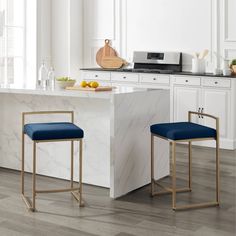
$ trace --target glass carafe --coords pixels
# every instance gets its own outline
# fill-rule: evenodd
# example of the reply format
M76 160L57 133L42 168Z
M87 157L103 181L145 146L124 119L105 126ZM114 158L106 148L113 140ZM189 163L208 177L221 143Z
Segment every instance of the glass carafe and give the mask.
M48 70L46 66L44 60L43 62L39 69L37 84L37 88L40 89L46 89L48 85Z
M50 70L48 72L48 87L50 90L54 90L55 88L55 72L53 67L50 67Z

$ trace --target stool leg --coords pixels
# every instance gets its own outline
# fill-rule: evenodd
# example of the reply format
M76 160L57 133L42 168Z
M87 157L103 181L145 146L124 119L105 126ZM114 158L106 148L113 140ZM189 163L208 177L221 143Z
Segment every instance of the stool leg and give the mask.
M33 182L32 180L33 184L32 193L33 197L32 195L33 199L32 206L32 211L35 211L36 210L35 206L36 190L36 143L34 140L33 147L33 174L32 178Z
M219 206L220 202L220 170L219 165L220 167L219 154L219 140L217 137L216 144L216 201Z
M74 169L74 141L71 141L71 188L73 188L73 183Z
M25 141L24 136L24 132L22 132L22 161L21 165L22 163L21 168L21 191L24 196L24 158L25 160L24 155L24 151L25 153L24 148L24 143Z
M81 207L84 206L82 199L82 161L83 143L82 139L78 142L80 142L79 153L79 204Z
M189 164L188 162L189 166L189 171L188 175L189 173L188 180L188 186L191 192L192 186L192 144L191 140L188 144L188 150Z
M154 194L154 184L155 186L154 177L154 136L155 135L151 134L151 196L155 195Z
M172 142L172 209L175 210L176 208L176 143L174 142Z

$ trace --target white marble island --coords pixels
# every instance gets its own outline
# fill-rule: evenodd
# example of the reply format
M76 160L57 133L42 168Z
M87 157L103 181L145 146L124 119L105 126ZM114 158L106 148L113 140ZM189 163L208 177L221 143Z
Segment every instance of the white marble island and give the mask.
M83 129L85 133L84 141L83 168L83 182L89 184L110 188L110 197L116 198L125 194L133 190L150 183L150 124L169 121L169 91L158 89L154 90L142 89L136 89L128 87L119 87L110 92L61 91L45 91L32 89L4 88L0 88L0 166L13 169L19 170L21 162L21 113L25 111L58 110L73 110L75 113L75 123ZM37 173L44 175L65 179L70 179L70 147L69 143L48 143L39 145L37 161L38 161ZM156 179L160 178L169 174L169 151L168 144L164 141L160 141L157 151L160 164L156 165ZM32 120L25 121L27 122L50 121L64 121L69 118L63 115L58 116L45 116L40 118L36 117ZM26 156L26 170L31 172L32 148L31 142L27 137ZM75 167L78 166L78 158L74 158L76 159ZM75 168L76 180L78 179L78 173ZM75 152L78 153L77 146Z

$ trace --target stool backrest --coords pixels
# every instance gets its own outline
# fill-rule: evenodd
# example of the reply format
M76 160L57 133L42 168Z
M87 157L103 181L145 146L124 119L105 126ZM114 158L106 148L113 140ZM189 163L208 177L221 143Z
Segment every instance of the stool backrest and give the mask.
M23 112L22 115L22 129L24 128L26 116L35 115L48 115L53 114L51 115L58 114L69 114L71 117L71 123L74 123L74 111L39 111L35 112Z
M215 126L217 137L218 140L219 136L219 118L215 116L205 113L197 112L193 111L189 111L188 114L188 120L190 123L192 119L192 115L197 115L201 117L207 117L211 118L215 120Z

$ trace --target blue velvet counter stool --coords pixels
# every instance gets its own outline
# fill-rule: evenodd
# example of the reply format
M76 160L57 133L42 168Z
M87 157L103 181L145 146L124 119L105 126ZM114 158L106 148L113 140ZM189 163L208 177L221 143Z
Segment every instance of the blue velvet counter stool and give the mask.
M71 192L72 194L79 203L80 206L83 206L82 195L82 142L84 135L84 131L74 124L74 111L42 111L40 112L26 112L22 113L22 169L21 173L22 187L22 196L25 203L29 210L34 211L36 210L36 194L43 193ZM36 144L44 142L61 142L63 141L67 141L71 142L71 171L70 188L49 190L36 190ZM25 134L33 141L33 156L32 191L32 201L27 197L25 196L24 185L24 165L25 159L24 155L25 149ZM71 122L62 122L40 123L33 123L25 124L26 116L33 115L46 115L49 114L68 114L71 118ZM79 187L74 187L74 182L73 178L74 170L74 142L79 140Z
M159 124L155 124L150 127L151 135L151 196L166 194L172 194L172 210L182 210L196 208L215 206L219 206L219 192L220 194L219 185L220 179L219 162L219 120L218 118L208 114L193 112L190 111L188 114L188 122L170 123ZM176 201L176 193L181 192L190 192L192 189L192 141L203 141L205 140L215 140L216 144L216 199L211 202L199 203L195 204L181 205L177 206ZM157 182L154 177L154 137L156 137L167 140L172 144L172 159L171 163L172 175L172 187L170 188L163 185ZM176 188L176 143L187 142L188 144L188 157L189 161L188 168L188 187L184 188ZM215 120L216 127L215 129L204 126L197 124L191 122L192 115L198 115L198 116L211 118ZM162 191L155 191L155 186L158 186L165 190Z

